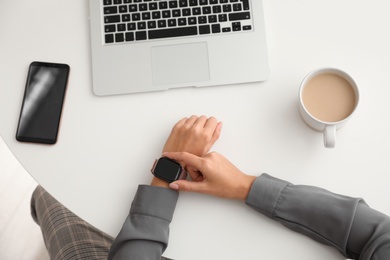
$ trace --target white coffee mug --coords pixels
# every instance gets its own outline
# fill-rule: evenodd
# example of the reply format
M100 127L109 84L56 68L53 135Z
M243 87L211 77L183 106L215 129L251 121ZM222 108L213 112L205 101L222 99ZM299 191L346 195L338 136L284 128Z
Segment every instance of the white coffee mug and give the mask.
M324 144L325 148L331 148L335 147L336 137L336 130L344 126L354 113L359 102L359 92L357 84L350 75L338 69L332 68L320 68L309 73L303 80L300 86L299 95L299 111L305 123L313 129L317 131L323 132Z

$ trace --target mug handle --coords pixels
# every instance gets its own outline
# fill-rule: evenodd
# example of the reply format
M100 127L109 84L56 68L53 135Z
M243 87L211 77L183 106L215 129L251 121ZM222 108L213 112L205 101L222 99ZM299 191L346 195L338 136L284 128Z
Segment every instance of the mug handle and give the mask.
M327 148L333 148L335 147L336 137L336 126L332 125L327 125L324 130L323 132L324 140L324 146Z

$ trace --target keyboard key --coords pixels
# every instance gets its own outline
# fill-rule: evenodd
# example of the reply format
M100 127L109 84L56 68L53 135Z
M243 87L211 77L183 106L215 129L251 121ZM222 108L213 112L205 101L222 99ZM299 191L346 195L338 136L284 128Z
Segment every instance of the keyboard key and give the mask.
M220 24L213 24L211 27L212 33L220 33L221 32L221 28Z
M243 30L251 30L252 28L252 26L250 25L245 25L244 27L243 25Z
M242 7L241 4L233 4L233 11L237 12L242 11Z
M207 17L205 16L199 16L198 19L198 24L203 24L207 23Z
M158 7L156 2L152 2L150 3L149 4L149 10L157 10L157 6Z
M211 30L210 32L210 26L208 25L203 25L199 26L199 34L210 34Z
M130 5L129 6L129 12L137 12L138 10L138 6L136 4L132 4Z
M117 31L120 32L126 31L126 25L124 24L117 24Z
M241 0L241 1L243 5L243 10L250 10L249 1L250 0Z
M232 25L232 30L235 31L241 31L241 23L239 22L233 22Z
M202 8L202 13L205 14L211 14L211 7L207 6Z
M224 5L223 6L223 12L231 12L232 10L231 5L230 4L226 4Z
M120 22L120 15L111 15L109 16L105 16L104 19L105 23L116 23Z
M128 23L127 25L127 29L128 31L132 31L136 30L136 23Z
M181 15L180 9L176 9L172 10L172 17L180 17Z
M250 12L241 12L239 13L230 13L229 16L229 21L234 21L250 19Z
M167 26L166 24L166 20L159 20L158 22L158 26L159 28L163 28ZM150 39L150 36L149 37Z
M177 24L176 19L169 19L168 22L168 27L175 27Z
M134 33L132 32L128 32L126 33L125 34L125 40L128 41L134 41Z
M188 20L188 24L191 25L197 24L197 20L196 17L189 17Z
M179 2L179 6L182 7L187 7L188 5L188 4L187 0L180 0Z
M106 34L105 37L105 42L108 43L113 43L114 41L114 35L112 34Z
M182 16L190 16L191 14L191 9L189 8L184 8L186 9L182 9Z
M217 21L217 16L215 15L209 15L208 18L208 22L211 23L216 23Z
M141 20L141 16L140 13L133 13L132 16L132 21L140 21Z
M168 3L164 1L165 2L159 2L159 9L167 9L168 7Z
M148 29L153 29L157 27L157 22L155 21L148 21L147 26L148 24Z
M156 20L156 19L160 19L161 17L161 12L159 11L155 11L153 12L152 13L152 18Z
M139 7L139 11L147 11L148 9L148 7L146 3L142 3L144 4L140 4Z
M115 42L124 42L124 34L122 33L116 33L115 36Z
M108 7L104 7L104 14L115 14L119 11L117 11L117 7L115 6L112 6Z
M166 11L162 11L162 17L165 18L170 18L171 17L171 13L170 10L164 10Z
M139 31L137 32L136 33L136 40L146 40L147 38L147 36L146 31Z
M146 29L146 22L138 22L137 24L137 28L138 30L142 30Z
M122 17L122 22L129 22L130 20L130 14L123 14Z
M189 5L192 6L197 6L198 4L198 0L189 0Z
M221 13L222 11L222 7L220 5L216 5L212 7L213 11L213 13Z
M127 5L121 5L123 6L119 6L119 12L122 13L127 13Z
M164 38L173 37L188 36L197 35L198 31L197 27L196 26L192 26L190 27L182 27L165 29L157 30L152 30L148 32L149 39L153 39Z
M173 9L178 7L178 2L176 1L169 1L169 8Z
M223 28L222 27L222 32L231 32L231 28L227 27Z
M116 27L113 23L113 25L106 25L105 28L105 32L107 33L111 32L115 32L116 31Z
M194 7L196 8L192 8L192 15L200 15L201 13L201 8L199 7Z
M226 22L227 20L227 15L225 14L222 14L218 15L218 21L221 22Z
M103 0L103 5L111 5L112 4L112 0Z
M150 20L151 18L151 13L149 12L143 12L142 15L142 20Z
M186 18L179 18L178 20L178 24L179 26L183 26L187 25L187 21Z

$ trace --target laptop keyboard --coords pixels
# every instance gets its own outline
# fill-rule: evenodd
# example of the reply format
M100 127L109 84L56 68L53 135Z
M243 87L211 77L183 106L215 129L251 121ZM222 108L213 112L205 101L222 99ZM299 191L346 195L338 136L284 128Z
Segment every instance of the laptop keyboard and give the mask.
M104 26L104 40L106 44L151 40L178 37L186 37L200 35L213 35L246 31L251 31L253 27L251 17L251 13L249 0L103 0Z

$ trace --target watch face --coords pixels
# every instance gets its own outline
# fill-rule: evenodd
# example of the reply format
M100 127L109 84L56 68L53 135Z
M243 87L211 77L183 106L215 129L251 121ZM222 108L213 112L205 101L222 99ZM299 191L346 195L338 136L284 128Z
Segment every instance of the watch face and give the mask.
M168 182L170 182L174 181L178 179L182 170L180 164L174 161L164 157L163 157L158 160L154 170L154 174L155 176Z

